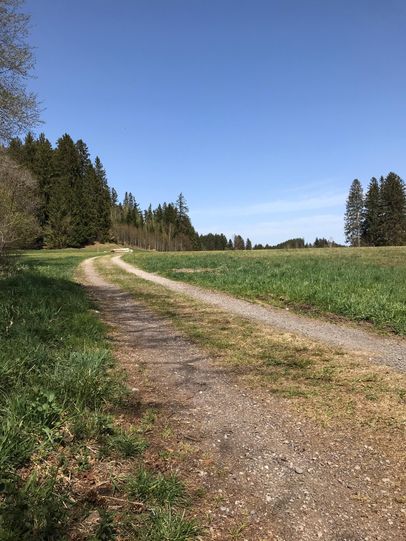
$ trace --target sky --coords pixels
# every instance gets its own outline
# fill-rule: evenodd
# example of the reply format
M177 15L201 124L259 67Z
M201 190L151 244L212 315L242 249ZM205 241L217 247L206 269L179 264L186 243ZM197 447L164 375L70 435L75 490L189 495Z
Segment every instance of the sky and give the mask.
M222 232L231 237L235 232L256 242L274 244L295 236L311 241L317 236L343 242L343 217L349 186L358 177L366 188L370 178L394 171L404 178L406 174L406 32L406 4L405 0L108 0L27 0L23 10L31 14L30 42L35 48L36 63L35 78L29 83L42 102L44 123L40 128L54 144L64 132L87 143L93 157L100 155L110 181L121 197L130 190L142 207L175 200L180 191L186 196L193 224L200 233Z

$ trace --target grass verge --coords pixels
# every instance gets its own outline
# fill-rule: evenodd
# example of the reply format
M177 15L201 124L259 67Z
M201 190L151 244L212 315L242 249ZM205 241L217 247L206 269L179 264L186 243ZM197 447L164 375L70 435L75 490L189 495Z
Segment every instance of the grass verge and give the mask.
M66 250L50 252L32 252L0 262L0 540L94 539L133 539L181 541L197 536L197 527L185 514L186 500L173 499L174 489L183 493L184 489L176 476L150 473L150 484L144 483L144 502L140 507L134 503L129 480L125 485L120 481L123 471L144 471L143 454L149 444L145 423L152 421L141 416L123 420L121 411L132 400L126 389L124 374L117 367L106 338L106 332L84 290L73 278L78 265L91 251ZM149 500L149 491L161 494L160 500ZM163 491L166 481L173 491Z

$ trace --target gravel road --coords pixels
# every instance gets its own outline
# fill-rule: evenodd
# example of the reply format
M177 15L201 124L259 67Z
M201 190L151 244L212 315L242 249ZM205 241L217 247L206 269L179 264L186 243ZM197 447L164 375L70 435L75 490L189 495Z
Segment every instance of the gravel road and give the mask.
M208 492L217 494L210 511L209 528L203 539L255 541L392 541L404 540L406 512L402 497L400 481L402 465L394 463L382 454L374 439L359 433L323 428L292 413L284 401L265 392L249 390L241 386L236 375L212 362L208 355L186 339L166 320L156 315L126 292L103 279L96 271L92 259L83 262L85 281L99 305L103 319L114 327L116 345L127 350L127 366L141 363L155 390L156 403L171 414L171 420L178 425L185 441L196 443L207 458L194 472ZM242 531L239 537L231 536L232 531Z
M348 350L369 355L371 361L382 363L402 371L406 371L406 340L402 338L384 337L366 331L341 324L336 324L295 314L285 310L272 307L265 307L232 297L223 293L219 293L181 282L174 281L155 274L146 272L122 260L120 256L116 256L111 259L113 263L126 271L146 280L159 284L169 289L189 296L195 299L218 307L237 315L267 324L277 329L300 334L312 339Z

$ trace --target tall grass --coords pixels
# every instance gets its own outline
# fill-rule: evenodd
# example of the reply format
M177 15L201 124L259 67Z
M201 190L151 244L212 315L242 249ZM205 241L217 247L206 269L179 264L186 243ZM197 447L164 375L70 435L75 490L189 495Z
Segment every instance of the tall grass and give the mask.
M333 313L357 321L367 321L383 329L390 330L402 335L406 334L406 247L391 248L284 250L237 252L167 253L134 252L125 256L125 260L151 272L157 272L171 278L222 291L251 300L313 312Z
M155 477L152 471L143 480L144 491L150 490L157 500L140 515L131 511L131 503L128 499L128 525L122 518L123 512L110 510L104 499L100 505L95 494L88 501L80 502L81 495L94 488L91 481L94 475L102 479L102 485L113 485L114 467L139 460L142 466L142 454L148 445L143 420L129 428L122 426L120 407L128 407L123 376L117 370L106 339L104 326L97 317L83 288L73 280L75 269L84 258L93 255L90 251L66 250L49 252L33 252L0 262L0 541L39 541L71 538L72 531L83 531L77 539L139 539L183 541L196 537L198 530L194 523L184 518L181 510L174 511L170 504L183 489L175 477ZM92 510L98 514L100 520L84 533L86 518ZM80 480L84 493L72 493L72 480ZM133 478L132 490L125 486L124 496L129 499L135 490ZM90 469L90 486L79 476ZM107 468L103 461L109 458L110 462Z
M121 383L110 370L113 362L105 340L103 327L90 310L90 304L80 286L72 281L72 274L82 256L70 254L64 257L39 255L15 259L3 263L0 278L0 474L1 481L0 516L0 539L42 539L55 538L68 519L69 498L58 485L56 471L51 469L45 472L40 467L55 447L62 444L67 432L79 423L88 423L90 418L103 412L106 406L122 393ZM33 456L40 474L30 473Z

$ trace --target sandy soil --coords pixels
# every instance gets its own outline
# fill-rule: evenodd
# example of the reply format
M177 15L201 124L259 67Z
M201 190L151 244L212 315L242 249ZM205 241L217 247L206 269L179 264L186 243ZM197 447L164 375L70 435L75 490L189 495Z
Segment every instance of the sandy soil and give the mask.
M235 374L215 364L206 354L175 331L170 323L157 316L118 287L105 281L96 271L91 258L82 264L86 281L101 309L103 318L115 328L117 356L125 356L125 366L131 380L138 377L131 367L142 364L149 382L148 395L169 415L181 442L188 442L198 447L200 459L191 465L191 475L198 478L209 496L206 539L263 541L268 540L293 541L311 541L320 539L328 541L400 541L406 538L406 504L402 487L402 467L381 453L373 435L364 435L322 428L293 414L282 400L260 391L254 391L241 387ZM137 390L143 400L143 384L140 380Z
M265 307L232 297L228 295L211 291L195 286L171 280L158 275L146 272L127 263L118 256L112 258L112 262L127 272L149 281L162 285L169 289L188 295L193 298L226 310L240 316L264 323L278 329L304 335L309 338L351 351L367 354L372 361L383 363L402 371L406 371L406 341L401 338L379 336L362 330L341 324L336 324L294 314L286 310L269 307Z

